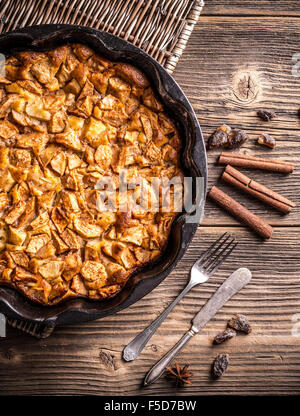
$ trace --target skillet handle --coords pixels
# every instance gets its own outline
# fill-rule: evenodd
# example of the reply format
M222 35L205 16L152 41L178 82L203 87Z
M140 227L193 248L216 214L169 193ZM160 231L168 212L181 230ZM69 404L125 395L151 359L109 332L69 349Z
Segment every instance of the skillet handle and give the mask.
M49 337L52 333L54 331L55 325L50 325L40 324L33 322L14 319L7 319L8 324L15 328L17 328L24 332L29 334L39 339L43 339Z

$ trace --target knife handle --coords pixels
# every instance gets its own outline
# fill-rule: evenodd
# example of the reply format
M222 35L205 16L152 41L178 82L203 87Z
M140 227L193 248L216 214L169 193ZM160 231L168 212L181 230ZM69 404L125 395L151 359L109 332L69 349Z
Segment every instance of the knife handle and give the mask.
M144 381L144 386L149 385L156 381L163 373L165 370L166 366L168 366L175 356L189 341L197 332L193 331L195 330L190 329L166 355L164 355L162 359L156 363L148 373L145 378Z

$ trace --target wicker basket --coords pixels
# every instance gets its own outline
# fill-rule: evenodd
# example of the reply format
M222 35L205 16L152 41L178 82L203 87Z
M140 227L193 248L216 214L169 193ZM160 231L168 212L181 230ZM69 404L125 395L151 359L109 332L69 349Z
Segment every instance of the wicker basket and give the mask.
M121 37L146 51L166 68L168 72L172 73L185 48L186 44L199 17L204 4L203 0L119 0L0 0L0 32L4 32L21 27L50 23L65 23L82 25L100 29Z

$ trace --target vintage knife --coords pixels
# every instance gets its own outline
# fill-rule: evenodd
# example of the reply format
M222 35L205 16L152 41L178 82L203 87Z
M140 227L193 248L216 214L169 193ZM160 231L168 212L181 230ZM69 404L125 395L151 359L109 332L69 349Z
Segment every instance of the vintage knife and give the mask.
M192 321L192 327L170 351L156 364L152 368L146 376L144 381L144 385L152 384L155 381L162 375L167 365L169 365L175 356L192 337L199 332L228 300L250 282L252 275L250 271L246 268L241 268L237 270L229 277L224 282L196 315Z

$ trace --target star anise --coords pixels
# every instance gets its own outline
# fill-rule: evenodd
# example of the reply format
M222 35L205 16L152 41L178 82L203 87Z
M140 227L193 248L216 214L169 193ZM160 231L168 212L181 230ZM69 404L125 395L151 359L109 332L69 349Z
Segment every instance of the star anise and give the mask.
M166 368L167 372L166 376L170 379L174 380L176 386L182 386L185 384L192 384L190 377L194 374L188 371L187 372L189 365L185 365L182 369L180 366L176 361L175 366L175 367L168 367Z

